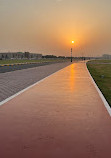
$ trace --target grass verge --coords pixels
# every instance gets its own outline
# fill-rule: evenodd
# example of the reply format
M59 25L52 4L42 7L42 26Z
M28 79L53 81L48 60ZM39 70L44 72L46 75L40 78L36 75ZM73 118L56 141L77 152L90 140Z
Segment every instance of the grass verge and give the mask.
M33 63L38 62L36 63L43 62L57 62L68 61L65 59L40 59L36 60L22 59L16 59L12 60L0 60L0 65L5 64L9 64L22 63Z
M92 60L88 62L94 64L98 63L98 64L102 63L107 64L105 63L110 63L111 65L111 60L110 59L108 60Z
M96 83L106 99L110 106L111 108L111 66L110 61L108 61L104 60L108 63L110 64L104 64L103 61L100 60L99 62L99 59L97 63L100 63L98 64L96 64L95 61L89 61L87 64L88 69Z

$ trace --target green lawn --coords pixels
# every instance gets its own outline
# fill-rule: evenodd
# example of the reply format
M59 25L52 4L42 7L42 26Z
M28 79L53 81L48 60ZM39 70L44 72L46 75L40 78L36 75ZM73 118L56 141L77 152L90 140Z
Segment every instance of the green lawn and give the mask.
M96 62L101 64L96 64L95 62L95 65L93 60L93 62L89 61L87 64L87 66L90 72L96 83L102 92L109 104L111 107L111 63L110 65L111 61L111 60L105 60L103 63L103 60L98 60L100 61ZM106 63L108 64L103 64Z
M21 60L23 59L17 60L19 59L16 59L12 60L0 60L0 64L8 64L21 63L26 63L39 62L56 62L63 61L67 61L67 59L45 59L31 60L26 59L24 60L25 59Z
M111 63L111 60L92 60L90 61L88 62L90 63Z

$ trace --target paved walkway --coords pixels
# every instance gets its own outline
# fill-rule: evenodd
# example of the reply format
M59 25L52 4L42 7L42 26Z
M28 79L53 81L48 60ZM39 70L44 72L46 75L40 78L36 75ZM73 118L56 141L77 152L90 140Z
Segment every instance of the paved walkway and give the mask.
M26 91L12 100L0 107L0 158L111 158L111 119L102 102L91 80L87 71L84 63L75 63L61 70L43 81L32 88Z
M71 63L69 62L65 62L63 63L57 63L49 65L42 66L31 68L20 70L4 73L0 73L0 102L9 97L20 91L29 86L44 78L57 71L69 65Z

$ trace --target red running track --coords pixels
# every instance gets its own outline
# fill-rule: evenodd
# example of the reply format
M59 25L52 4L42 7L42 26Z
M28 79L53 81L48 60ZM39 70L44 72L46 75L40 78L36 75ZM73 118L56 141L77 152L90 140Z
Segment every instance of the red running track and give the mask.
M61 70L18 96L11 100L6 103L0 107L0 158L111 158L111 119L103 103L96 90L86 69L85 63L75 63Z

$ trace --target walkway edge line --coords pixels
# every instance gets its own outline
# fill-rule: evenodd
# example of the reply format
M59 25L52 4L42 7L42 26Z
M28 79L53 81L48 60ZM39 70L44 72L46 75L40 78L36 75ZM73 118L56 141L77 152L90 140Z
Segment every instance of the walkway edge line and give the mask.
M33 84L22 90L13 95L6 99L0 102L0 106L1 106L14 98L19 95L31 88L43 81L56 73L69 66L71 65L69 63L69 65L61 69L60 69L57 71L42 79Z
M111 116L111 109L107 101L99 88L94 80L87 67L87 65L86 63L86 68L90 77L91 77L91 79L97 91L105 106L110 116Z

